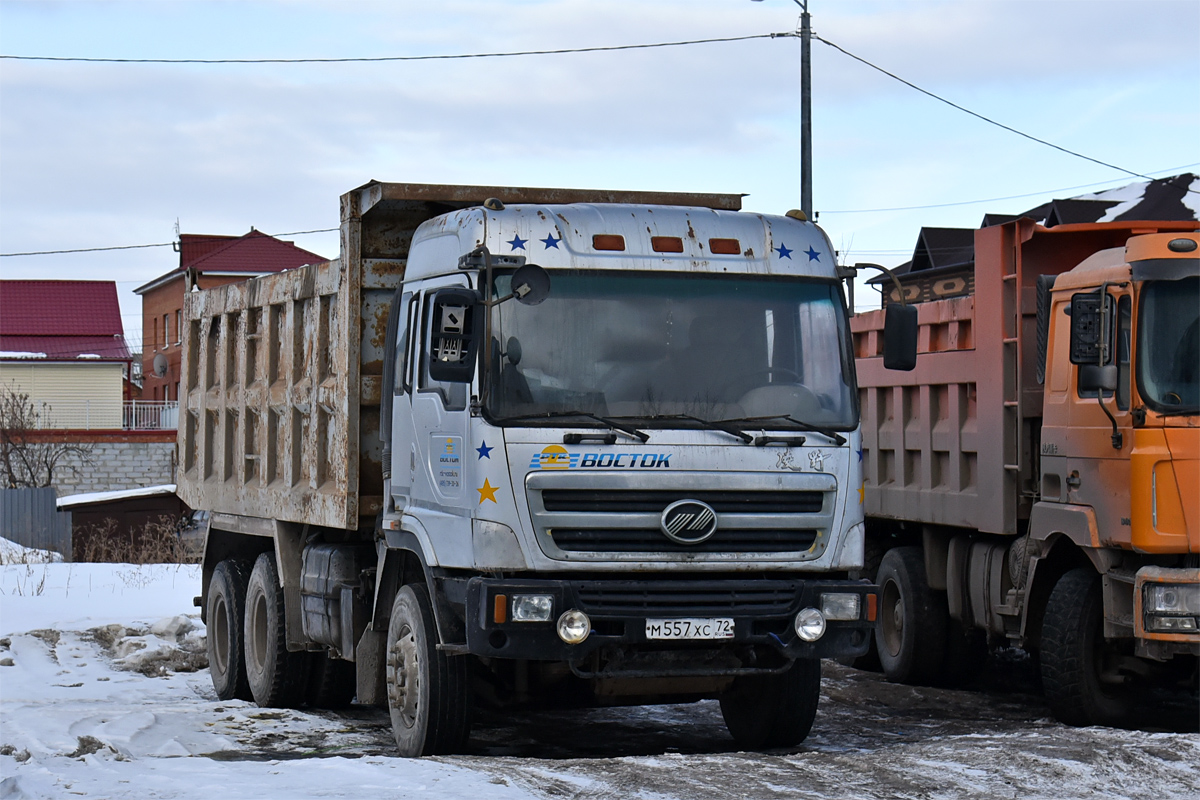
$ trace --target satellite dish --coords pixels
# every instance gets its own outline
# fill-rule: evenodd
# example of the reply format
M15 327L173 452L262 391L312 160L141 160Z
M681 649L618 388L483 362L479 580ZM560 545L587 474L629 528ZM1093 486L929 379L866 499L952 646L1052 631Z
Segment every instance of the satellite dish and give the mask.
M162 353L159 353L154 356L153 363L154 374L159 377L165 377L168 371L168 362L166 358Z

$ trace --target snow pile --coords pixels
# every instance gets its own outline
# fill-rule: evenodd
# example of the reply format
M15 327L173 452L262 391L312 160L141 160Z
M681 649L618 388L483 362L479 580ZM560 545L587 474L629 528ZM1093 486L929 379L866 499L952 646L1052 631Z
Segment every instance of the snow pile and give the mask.
M28 548L4 538L0 538L0 565L27 564L38 564L64 561L63 556L57 552Z

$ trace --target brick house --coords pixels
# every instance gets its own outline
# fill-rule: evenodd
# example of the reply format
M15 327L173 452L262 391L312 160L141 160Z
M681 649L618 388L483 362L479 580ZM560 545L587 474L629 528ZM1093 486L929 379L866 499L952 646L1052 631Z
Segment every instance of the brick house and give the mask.
M128 399L132 357L125 341L116 286L113 281L0 280L0 384L10 391L27 395L39 414L39 428L64 429L122 429L124 401Z
M133 290L142 297L143 339L143 399L154 401L177 401L180 379L182 310L185 293L195 287L200 290L328 260L321 256L252 229L242 236L181 234L177 247L179 254L179 267Z

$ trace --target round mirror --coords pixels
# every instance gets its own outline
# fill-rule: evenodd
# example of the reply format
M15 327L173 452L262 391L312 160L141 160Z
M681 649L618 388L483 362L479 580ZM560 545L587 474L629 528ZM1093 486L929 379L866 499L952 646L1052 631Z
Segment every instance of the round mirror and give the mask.
M537 305L544 301L550 292L550 279L546 270L535 264L525 264L516 270L512 277L511 284L513 296L521 303L527 305Z
M520 363L522 356L522 350L520 342L516 337L510 337L507 342L507 346L505 355L510 363L515 366Z

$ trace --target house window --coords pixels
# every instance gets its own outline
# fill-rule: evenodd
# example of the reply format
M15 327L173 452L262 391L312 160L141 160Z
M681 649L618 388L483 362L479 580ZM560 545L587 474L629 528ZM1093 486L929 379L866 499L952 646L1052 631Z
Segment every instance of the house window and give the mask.
M156 317L152 319L152 328L151 343L158 343L158 321Z
M175 310L175 323L176 341L176 345L181 344L182 335L181 318L181 310Z
M162 345L165 350L169 345L170 338L169 337L169 314L163 314L163 338Z

